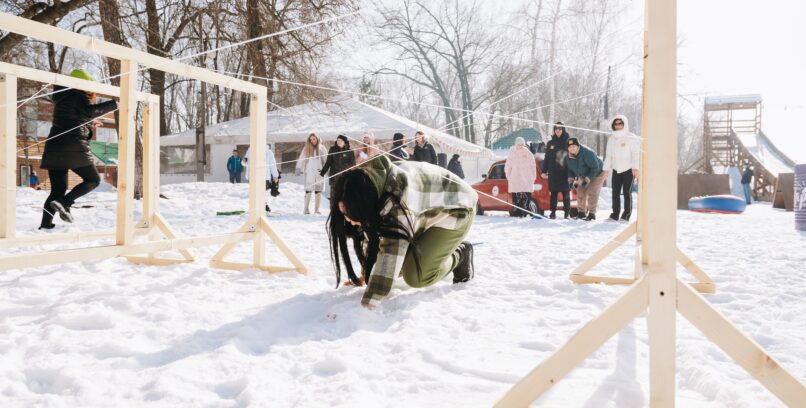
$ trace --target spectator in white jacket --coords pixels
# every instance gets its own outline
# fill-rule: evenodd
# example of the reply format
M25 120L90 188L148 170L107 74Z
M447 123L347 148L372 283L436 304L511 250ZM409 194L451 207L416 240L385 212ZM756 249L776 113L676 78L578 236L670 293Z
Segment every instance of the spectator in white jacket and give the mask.
M632 209L631 195L634 179L638 177L640 154L640 138L629 131L629 124L625 115L616 115L611 122L612 135L608 139L606 147L606 154L603 167L604 171L608 172L612 171L611 177L612 197L612 212L609 218L618 222L621 206L621 194L624 198L624 210L619 219L629 221Z
M279 182L280 175L276 165L276 160L274 154L270 148L266 145L265 152L265 189L268 190L273 186ZM248 166L251 164L249 162L251 146L247 151L242 161L244 172L247 176L246 179L249 180L249 170ZM267 202L265 204L265 212L271 212L270 208Z

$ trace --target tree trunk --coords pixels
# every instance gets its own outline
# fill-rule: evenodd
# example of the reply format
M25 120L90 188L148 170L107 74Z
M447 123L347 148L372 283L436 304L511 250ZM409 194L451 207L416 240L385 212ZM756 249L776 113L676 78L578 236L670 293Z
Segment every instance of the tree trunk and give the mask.
M44 5L40 2L31 2L32 5L23 11L20 16L34 21L50 25L53 25L68 14L77 9L92 3L97 0L73 0L65 1L55 1L53 6ZM23 41L24 37L20 35L12 33L8 33L0 39L0 56L4 55L17 45Z

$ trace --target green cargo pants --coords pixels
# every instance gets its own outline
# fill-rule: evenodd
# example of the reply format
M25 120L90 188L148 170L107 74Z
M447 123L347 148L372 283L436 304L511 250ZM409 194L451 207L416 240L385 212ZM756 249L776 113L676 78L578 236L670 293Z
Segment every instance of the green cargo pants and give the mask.
M466 221L461 228L449 229L433 227L424 232L416 241L420 254L421 273L419 277L414 259L414 249L409 247L401 270L401 274L408 285L415 288L427 287L439 281L452 272L460 259L456 250L463 241L470 229L476 211L469 211Z

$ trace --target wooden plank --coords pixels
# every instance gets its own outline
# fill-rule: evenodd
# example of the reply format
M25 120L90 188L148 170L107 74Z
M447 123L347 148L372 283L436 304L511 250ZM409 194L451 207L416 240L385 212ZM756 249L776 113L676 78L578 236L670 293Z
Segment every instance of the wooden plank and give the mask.
M636 223L633 222L626 228L602 247L585 261L572 271L571 275L583 275L602 260L619 247L631 237L636 234Z
M683 252L678 248L676 251L676 259L678 263L686 269L697 279L698 283L704 284L708 284L712 286L715 291L715 287L716 289L713 279L692 260Z
M232 270L236 270L240 271L250 269L259 269L269 273L276 273L296 271L299 270L293 266L281 266L259 265L255 265L251 263L242 263L223 261L211 261L209 265L213 268Z
M5 13L0 13L0 29L13 32L24 36L58 44L71 48L84 50L120 60L130 60L150 68L154 68L181 76L198 80L247 93L266 95L266 88L262 86L221 74L129 48L107 42L97 38L90 37Z
M137 105L135 94L137 87L137 63L129 60L121 60L121 67L122 75L120 79L121 96L119 104L120 111L118 137L118 164L116 228L116 245L125 245L130 243L133 238L133 210L134 202L133 198L136 130L135 125Z
M158 266L170 266L185 263L189 263L193 260L181 259L161 258L149 256L145 257L135 256L126 256L127 261L136 264Z
M16 231L16 177L17 173L16 160L17 125L17 78L11 74L0 75L0 210L0 239L14 238Z
M266 132L267 126L266 107L267 105L265 93L261 95L253 95L250 100L250 159L249 168L250 174L249 215L249 220L256 225L263 212L265 204L265 190L266 162L265 158L266 152Z
M614 303L609 306L598 316L589 322L564 345L553 353L525 377L516 384L496 403L495 407L524 407L528 406L605 342L641 313L648 306L648 285L646 279L641 279Z
M282 238L271 226L266 218L262 217L259 223L260 229L271 238L272 241L292 263L301 274L308 275L308 267L299 259Z
M30 246L84 242L110 239L114 239L116 235L115 230L101 230L99 231L92 231L82 232L82 231L62 233L44 233L33 235L17 236L12 239L4 239L0 240L0 248L8 248ZM151 228L135 228L135 236L140 236L148 234Z
M589 275L571 274L570 277L571 281L578 284L596 284L619 285L630 285L636 282L637 279L633 278L612 277L608 276L595 276Z
M678 309L684 317L696 327L708 338L755 378L774 395L787 405L792 407L802 406L806 398L806 386L785 369L758 344L735 326L724 316L688 285L678 279Z
M676 321L675 317L676 267L675 251L676 244L677 144L677 44L676 29L677 19L676 0L645 1L646 50L644 60L644 71L645 81L643 111L645 126L645 163L651 163L651 168L644 177L643 192L645 215L646 248L647 274L650 287L649 295L650 310L648 318L650 358L650 407L670 407L675 405L675 365Z
M93 92L103 96L107 96L116 98L120 97L120 88L118 87L93 81L89 81L60 74L2 62L0 62L0 73L6 73L14 75L18 77L47 84L58 85ZM159 102L159 96L141 92L137 92L138 101Z
M226 244L213 255L210 262L217 261L223 261L226 256L236 247L238 242L234 242ZM259 233L259 228L256 223L251 223L249 219L248 221L239 228L238 233L251 233L249 234Z
M167 221L158 213L154 215L154 221L158 229L164 234L166 238L171 239L177 239L178 237L170 226ZM193 255L186 249L179 249L179 251L185 260L191 261L195 260L194 259Z
M98 246L85 248L39 252L18 254L0 257L0 270L18 269L73 262L93 261L107 259L114 257L175 250L221 244L233 244L252 239L254 233L229 233L224 234L186 238L120 245Z

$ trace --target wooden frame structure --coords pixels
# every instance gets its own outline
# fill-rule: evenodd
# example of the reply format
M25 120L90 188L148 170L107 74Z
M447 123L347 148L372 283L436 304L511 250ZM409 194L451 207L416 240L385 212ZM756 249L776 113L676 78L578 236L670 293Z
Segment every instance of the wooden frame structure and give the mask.
M676 263L682 260L689 270L699 269L690 260L681 257L676 245L677 129L676 92L676 0L646 0L645 5L645 31L643 116L642 135L649 135L642 153L642 162L651 164L642 168L641 205L638 212L643 223L632 225L618 237L624 240L636 232L640 241L640 274L627 292L586 325L562 347L557 350L509 390L495 406L500 407L526 407L647 308L650 355L650 405L654 407L670 407L675 405L676 341L676 311L680 313L784 403L794 407L806 400L806 387L782 367L755 342L731 323L688 284L676 277ZM610 252L603 250L593 264ZM618 240L608 246L618 246Z
M212 258L211 265L219 268L239 270L247 268L258 268L269 272L296 271L307 275L307 268L273 229L262 212L265 200L266 88L262 86L171 60L0 12L0 29L37 39L91 52L121 61L120 88L0 62L0 202L0 247L17 247L35 244L73 242L114 238L114 245L0 256L0 270L30 267L69 262L97 260L122 256L134 262L156 265L164 265L194 260L187 248L223 244L222 249ZM118 181L116 228L112 231L103 231L27 237L16 237L15 227L16 121L17 98L16 81L18 77L91 91L120 98ZM159 212L159 97L136 92L140 67L156 69L251 94L250 121L250 143L254 151L253 163L250 167L249 219L237 232L179 239ZM135 123L138 100L143 102L144 170L143 218L135 224L133 220L133 206ZM265 233L293 265L287 266L265 265ZM239 242L253 241L252 262L228 262L224 258ZM157 252L176 250L182 255L182 259L158 258ZM147 236L146 242L135 242L135 237ZM158 239L160 233L166 238Z

